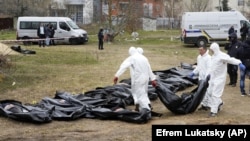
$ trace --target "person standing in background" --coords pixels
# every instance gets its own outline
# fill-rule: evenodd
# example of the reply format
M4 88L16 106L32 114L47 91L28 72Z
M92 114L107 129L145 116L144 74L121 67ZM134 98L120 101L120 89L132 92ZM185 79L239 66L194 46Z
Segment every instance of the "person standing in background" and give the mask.
M248 28L246 23L243 23L242 27L240 29L241 40L243 43L246 39L246 37L248 33Z
M239 59L239 49L241 45L241 43L237 38L237 34L234 32L229 35L229 39L230 43L226 46L225 47L225 51L226 49L228 54L231 58L232 57ZM238 67L237 65L229 64L226 66L228 67L227 71L230 79L230 81L228 85L233 86L231 87L235 87L237 83L238 77Z
M250 38L247 38L245 42L243 42L239 52L240 60L242 61L243 65L245 65L246 68L243 72L241 69L240 74L240 86L241 96L246 96L245 85L245 77L248 76L250 77ZM250 94L250 89L249 92L248 94Z
M101 28L98 33L98 48L99 50L103 50L104 48L103 47L104 39L103 28Z
M49 24L51 25L49 27L51 32L50 39L50 45L55 45L55 42L53 38L54 38L55 31L55 27L54 29L53 24Z
M51 29L50 30L49 24L48 23L45 27L45 43L47 47L48 45L49 47L50 43Z
M229 36L230 34L235 32L234 26L233 25L229 28L228 33Z
M37 36L39 37L39 41L38 42L40 48L42 46L45 47L45 28L43 24L41 22L40 25L37 30Z

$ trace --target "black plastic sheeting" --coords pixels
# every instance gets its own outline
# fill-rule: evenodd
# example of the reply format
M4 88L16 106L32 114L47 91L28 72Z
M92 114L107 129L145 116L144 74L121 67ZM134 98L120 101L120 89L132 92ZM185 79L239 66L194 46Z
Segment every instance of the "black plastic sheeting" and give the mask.
M22 50L21 46L17 45L13 45L12 47L11 45L11 49L22 54L36 54L36 51L23 49Z
M15 120L36 123L48 123L53 120L70 121L82 118L86 118L112 120L119 120L134 123L146 123L154 116L160 116L162 114L144 109L139 112L130 109L127 107L134 104L131 91L130 79L125 79L120 81L120 83L116 85L96 88L83 94L73 94L63 91L56 91L54 98L47 97L43 98L38 104L22 104L21 102L13 100L4 100L0 101L0 115ZM197 77L193 79L189 78L188 76L193 69L191 64L181 63L181 66L164 70L154 71L157 76L158 87L154 88L149 82L148 89L148 95L151 101L156 100L158 97L160 100L167 109L176 114L186 114L194 112L204 97L208 84L208 80L203 80L198 83ZM189 93L184 93L180 96L174 93L196 85L197 87Z

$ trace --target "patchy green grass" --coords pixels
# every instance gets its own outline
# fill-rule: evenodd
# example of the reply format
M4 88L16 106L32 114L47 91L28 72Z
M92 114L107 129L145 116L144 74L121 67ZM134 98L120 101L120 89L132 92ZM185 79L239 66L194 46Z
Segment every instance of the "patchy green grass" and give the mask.
M16 38L16 31L14 30L0 30L0 40L10 40L8 39L15 40Z
M194 63L197 55L197 48L191 48L183 47L181 41L176 39L171 40L171 37L177 37L179 32L176 30L171 31L162 31L154 32L139 31L139 40L131 40L132 38L128 35L120 36L112 43L104 42L104 50L101 51L97 49L97 44L98 44L96 35L90 35L90 41L84 45L60 45L42 48L39 48L37 45L25 46L21 44L22 49L26 49L36 51L36 55L17 55L9 56L14 65L12 69L6 76L1 84L0 92L4 93L10 90L20 92L24 91L28 95L33 95L35 98L42 97L46 94L53 95L54 91L63 89L72 92L81 92L108 85L112 85L113 76L121 63L128 55L128 49L130 46L141 47L144 49L145 54L149 59L154 70L165 69L174 66L179 65L180 62L187 62ZM119 79L124 79L130 77L128 71ZM35 100L33 99L19 97L20 99L28 102ZM15 98L14 94L3 98ZM35 95L32 93L35 91L41 91ZM13 86L13 81L16 84Z
M141 47L144 49L144 55L148 58L153 70L164 70L179 66L181 62L191 63L195 63L199 50L195 47L189 47L183 46L179 40L171 40L171 37L176 37L179 31L168 31L150 32L140 31L139 40L135 41L131 41L130 35L118 37L116 41L112 43L104 43L104 50L97 50L97 35L90 35L90 42L84 45L60 45L42 48L37 45L25 46L21 44L22 49L26 49L36 51L35 55L11 55L7 57L11 60L13 66L4 78L0 78L3 80L0 84L0 100L12 99L24 103L36 103L46 97L54 97L57 90L63 90L73 94L77 94L92 90L98 87L103 87L113 85L113 78L115 73L124 59L128 57L128 50L130 46ZM214 118L205 118L208 114L204 112L195 112L191 114L177 116L166 109L159 99L152 102L155 111L159 113L163 113L163 117L155 118L149 123L137 125L118 121L110 120L84 119L72 121L58 121L54 120L52 124L37 125L21 122L17 122L4 117L0 118L1 126L1 131L0 135L2 140L14 140L18 139L25 140L103 140L132 140L136 141L147 140L151 139L151 132L152 124L204 124L208 125L219 124L228 124L249 123L249 113L243 113L248 110L246 106L250 100L246 98L240 99L240 90L230 87L225 87L225 94L223 98L228 104L218 117ZM130 77L129 71L126 71L118 80L126 79Z

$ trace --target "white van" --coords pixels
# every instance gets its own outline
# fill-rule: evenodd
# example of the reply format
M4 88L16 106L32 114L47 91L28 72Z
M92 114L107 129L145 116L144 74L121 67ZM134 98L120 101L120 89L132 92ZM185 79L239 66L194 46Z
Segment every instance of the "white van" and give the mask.
M243 23L247 23L248 27L250 25L247 19L238 11L226 11L224 12L187 12L183 14L182 19L181 27L182 31L182 41L186 44L193 44L198 46L205 45L212 42L216 41L220 44L226 43L228 39L228 32L229 28L233 25L239 39L240 39L240 29L243 24Z
M55 29L55 35L54 33L55 43L58 44L83 44L87 42L88 42L88 36L86 31L82 29L79 28L70 18L66 17L32 17L26 16L28 17L19 17L17 21L17 40L24 39L24 40L31 39L38 39L37 32L38 27L39 29L40 23L44 25L51 24L52 24ZM33 42L38 40L34 40L31 42ZM26 43L28 42L23 42Z

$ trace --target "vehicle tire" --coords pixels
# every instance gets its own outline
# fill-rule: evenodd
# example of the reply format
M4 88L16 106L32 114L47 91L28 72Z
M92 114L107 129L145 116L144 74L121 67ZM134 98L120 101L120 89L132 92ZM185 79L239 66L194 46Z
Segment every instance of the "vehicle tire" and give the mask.
M196 45L199 47L202 46L206 46L208 42L207 41L205 38L199 38L197 41Z
M23 44L26 45L31 45L33 43L30 41L23 41ZM21 39L23 40L32 39L28 37L26 36Z

